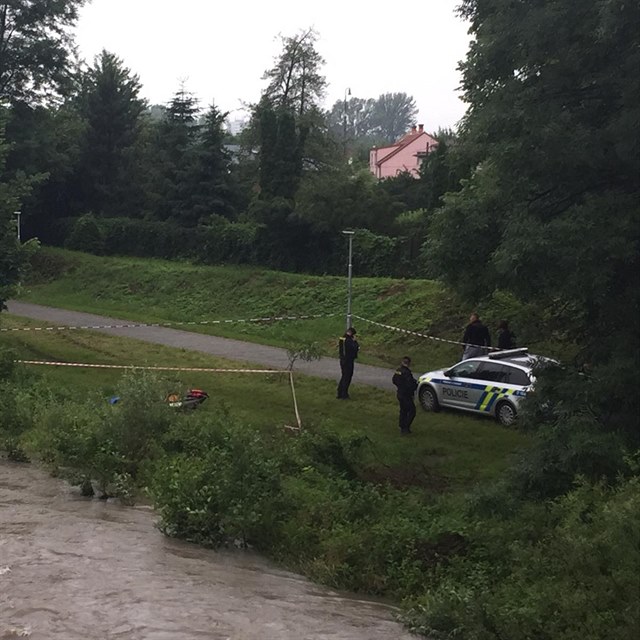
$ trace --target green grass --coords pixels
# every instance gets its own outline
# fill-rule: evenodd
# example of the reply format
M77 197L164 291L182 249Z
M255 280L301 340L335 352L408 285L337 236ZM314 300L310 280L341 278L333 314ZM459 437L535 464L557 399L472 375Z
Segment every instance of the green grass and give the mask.
M462 490L496 476L507 466L509 455L518 448L527 445L528 439L518 432L501 428L493 420L453 413L427 414L419 410L412 439L399 438L397 423L397 404L393 393L354 384L352 402L340 404L334 400L335 383L296 374L296 387L304 428L327 426L341 432L365 433L372 443L369 449L369 476L373 479L388 479L399 485L414 484L424 486L434 492ZM69 332L21 332L0 334L0 346L14 348L21 359L31 359L109 364L152 365L191 367L233 367L236 363L198 353L87 331ZM211 399L197 411L208 412L228 411L246 424L268 427L295 423L291 394L287 376L276 375L194 373L167 373L168 388L200 387L208 391ZM38 367L40 373L55 384L76 389L78 394L101 394L107 402L123 372L115 370L105 370ZM1 325L5 328L37 324L3 314Z
M326 355L336 356L337 339L345 330L346 278L301 275L271 271L250 267L206 267L186 263L129 258L108 258L54 249L43 249L37 257L33 274L22 290L20 300L144 322L168 322L240 319L281 315L330 314L334 316L319 319L261 324L199 325L189 330L284 347L316 341ZM353 288L353 314L392 325L454 339L460 337L468 313L439 283L423 280L397 280L382 278L355 278ZM362 362L394 367L401 356L408 353L413 357L416 371L427 370L455 362L460 354L460 348L381 329L356 320Z

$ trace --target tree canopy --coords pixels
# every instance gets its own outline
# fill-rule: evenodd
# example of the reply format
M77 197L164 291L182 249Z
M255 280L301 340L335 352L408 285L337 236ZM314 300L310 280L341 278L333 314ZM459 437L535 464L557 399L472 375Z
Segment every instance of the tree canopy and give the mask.
M418 110L414 98L404 92L380 94L377 99L369 98L365 99L356 97L336 101L327 114L329 126L337 139L343 140L351 145L362 143L371 146L375 144L385 144L394 142L407 132L415 123Z
M15 292L17 286L27 267L29 255L35 246L33 242L22 244L18 238L18 228L19 220L16 213L20 212L23 198L28 195L33 184L41 177L37 176L27 177L22 173L15 175L8 175L6 171L6 158L8 151L8 146L5 140L5 113L0 113L0 313L5 307L5 303Z
M326 87L325 77L321 73L321 69L324 64L324 60L317 50L316 45L318 34L314 29L308 29L293 36L280 36L281 44L281 50L274 62L274 66L265 71L263 78L268 81L268 85L263 94L275 108L291 110L299 117L311 111L318 109Z
M638 349L637 318L640 304L637 283L640 242L640 154L638 144L638 123L640 119L640 48L638 38L639 4L612 0L577 3L570 0L558 0L552 3L464 0L460 13L470 21L474 39L467 59L462 65L464 95L470 106L462 126L462 146L475 171L458 194L448 196L431 229L427 249L434 272L476 300L498 289L507 289L526 300L548 307L556 325L567 327L570 337L584 346L583 359L591 363L616 361L616 367L638 368L629 359L629 349ZM638 409L622 385L606 379L603 384L619 402L614 414L630 415Z
M78 11L87 0L12 0L7 2L0 2L0 100L6 103L18 100L30 100L46 97L56 93L60 85L69 81L73 45L70 29L78 20Z
M85 188L87 192L87 208L102 213L127 213L127 205L134 199L135 159L132 152L141 128L141 118L146 105L139 95L141 86L138 77L125 67L122 61L113 54L103 50L83 78L83 90L80 111L86 121L86 131L84 143L83 168L86 177Z

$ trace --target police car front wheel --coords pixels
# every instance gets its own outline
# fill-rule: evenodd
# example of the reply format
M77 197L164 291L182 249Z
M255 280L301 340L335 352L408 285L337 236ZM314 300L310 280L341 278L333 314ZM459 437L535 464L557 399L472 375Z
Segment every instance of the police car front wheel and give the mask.
M496 419L501 425L505 426L509 426L513 425L516 419L517 415L515 407L511 403L504 401L497 405L495 413Z
M435 412L439 411L440 406L434 389L427 385L425 385L420 388L419 393L419 400L420 404L425 411Z

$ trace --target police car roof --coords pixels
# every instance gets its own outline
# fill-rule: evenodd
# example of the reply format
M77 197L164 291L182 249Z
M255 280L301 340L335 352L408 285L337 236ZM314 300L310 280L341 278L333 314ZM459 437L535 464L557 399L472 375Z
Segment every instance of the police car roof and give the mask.
M503 362L521 367L530 371L535 365L554 364L560 364L556 360L547 357L529 353L527 347L515 349L500 351L492 353L479 359L486 361L494 361Z
M528 355L528 349L526 346L521 348L507 350L503 350L490 353L487 357L493 360L500 359L509 359L520 356Z

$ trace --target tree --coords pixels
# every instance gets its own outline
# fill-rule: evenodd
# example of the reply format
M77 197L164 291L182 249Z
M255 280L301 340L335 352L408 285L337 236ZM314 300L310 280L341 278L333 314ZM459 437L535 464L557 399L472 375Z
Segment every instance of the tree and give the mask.
M415 121L418 110L413 97L403 92L396 93L386 93L379 96L375 102L371 119L373 133L389 143L394 142L409 130Z
M5 163L8 151L8 146L4 139L4 122L5 114L1 114L3 119L0 123L0 312L6 308L5 303L14 293L27 267L30 255L37 245L34 241L22 244L18 241L16 223L14 212L19 211L22 199L28 194L32 186L39 178L38 176L27 178L22 174L8 176L5 171Z
M74 101L70 100L59 106L30 105L25 103L16 103L10 111L6 131L6 138L11 148L7 158L7 173L14 176L19 170L28 175L39 175L48 177L39 181L22 201L22 227L24 237L38 236L43 242L55 244L62 241L59 219L76 215L82 212L84 205L81 184L80 169L85 131L85 123Z
M228 114L220 112L213 103L205 115L200 138L195 147L194 169L191 179L193 185L191 195L191 217L197 221L208 215L215 214L230 218L234 212L233 201L234 197L231 179L231 158L224 146L225 133L224 128L225 120Z
M108 215L125 215L141 207L141 195L135 175L137 166L133 152L140 132L141 116L145 108L145 102L138 96L141 86L138 76L132 74L117 56L104 50L96 58L93 65L85 75L81 107L81 111L87 123L83 159L84 182L86 193L85 210Z
M328 123L331 131L337 139L347 141L360 140L375 135L374 118L375 100L351 97L347 100L337 100L327 115Z
M147 187L148 197L148 207L153 215L161 219L175 219L188 224L197 222L191 218L189 209L195 157L194 151L202 128L197 121L200 111L195 97L181 86L167 106L163 120L152 125L152 138L148 147L147 161L151 166Z
M393 199L389 194L367 169L362 169L354 174L344 169L330 169L310 173L303 181L297 199L297 214L311 224L314 231L338 237L343 228L366 228L377 233L385 233L391 230L395 216L400 212Z
M366 99L355 97L336 101L331 109L326 115L329 130L335 141L340 143L344 155L368 163L370 149L374 146L384 146L397 140L408 131L415 121L417 110L414 99L405 93L383 94L376 99L370 98Z
M51 95L70 78L71 55L73 50L71 29L78 19L78 12L86 0L10 0L0 3L0 101L5 103L19 100L30 101Z
M437 132L434 137L438 143L435 149L424 158L420 170L420 178L418 182L418 187L421 197L421 206L428 210L436 209L441 205L443 196L447 193L452 193L461 189L463 179L469 176L470 168L463 157L456 151L457 137L453 131L445 129Z
M263 76L269 83L263 95L273 105L276 110L282 109L294 112L298 118L312 111L317 111L326 87L326 81L320 70L325 61L316 50L315 46L318 38L317 32L313 29L307 29L292 37L280 36L282 51L275 59L274 66L266 71Z
M637 321L640 305L636 275L640 268L640 157L638 127L640 120L640 78L639 5L618 0L598 0L588 3L558 0L552 3L516 3L505 0L463 0L460 13L470 22L474 37L467 59L462 65L464 97L470 106L462 125L461 146L475 169L459 194L445 196L445 207L435 216L426 249L434 271L467 295L477 299L501 288L548 309L555 327L563 327L582 349L581 358L589 364L596 417L607 428L626 428L638 439L637 420L640 410L631 372L637 371L640 340Z

